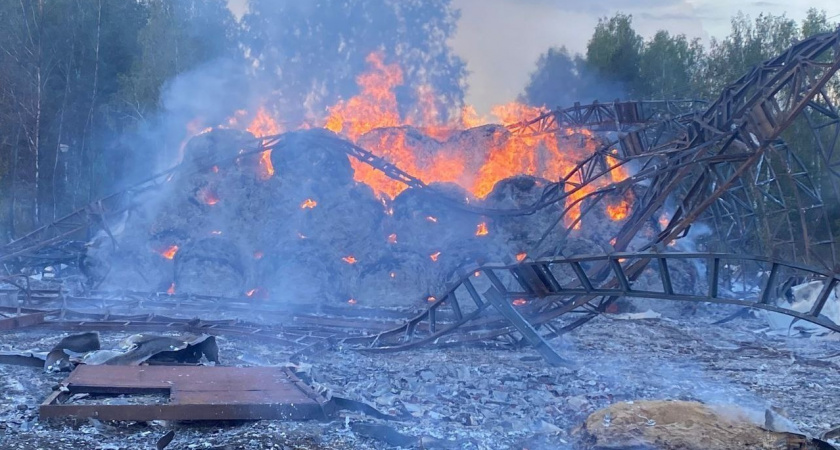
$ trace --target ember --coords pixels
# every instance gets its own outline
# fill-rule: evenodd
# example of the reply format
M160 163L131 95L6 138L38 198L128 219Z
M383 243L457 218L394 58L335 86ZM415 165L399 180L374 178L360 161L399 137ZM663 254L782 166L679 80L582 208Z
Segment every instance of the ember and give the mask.
M487 226L485 222L481 222L483 223L478 224L477 229L475 235L478 236L484 236L488 235L488 231Z
M173 245L159 252L164 258L170 260L174 259L175 256L179 249L178 245Z
M627 202L622 200L621 202L616 205L608 204L606 208L607 213L611 220L616 221L622 220L628 217L630 206Z
M305 201L301 203L300 207L302 208L300 209L312 209L316 207L317 206L317 202L315 200L311 199L306 199Z
M353 265L351 264L356 264L357 262L356 258L354 256L350 255L350 256L343 257L342 260L347 263Z
M523 306L527 304L529 302L525 299L521 298L516 298L518 299L513 300L512 304L515 306Z
M215 205L219 202L219 198L216 195L210 188L204 188L199 191L198 195L200 200L204 203L211 206Z
M348 304L353 305L357 304L357 300L356 300L352 298L347 301Z
M397 242L397 234L393 233L388 236L388 240L387 238L389 244L396 244Z
M428 296L427 299L428 302L435 302L436 300L437 299L433 296Z
M166 293L170 295L174 295L175 293L175 284L176 283L172 282L166 292Z
M428 216L427 215L426 220L430 222L437 223L438 219L436 217L432 216Z
M520 262L524 261L527 257L527 253L521 252L523 253L519 253L516 255L516 259L519 263Z
M439 257L441 253L439 250L438 252L432 253L430 256L431 260L435 262L437 262Z

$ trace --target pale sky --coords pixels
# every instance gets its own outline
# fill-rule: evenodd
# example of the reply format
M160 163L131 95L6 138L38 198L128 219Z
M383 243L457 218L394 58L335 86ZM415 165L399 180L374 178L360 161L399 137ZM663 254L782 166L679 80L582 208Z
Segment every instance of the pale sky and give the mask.
M840 3L836 0L749 0L738 2L724 0L452 0L453 5L461 11L461 19L451 44L458 55L465 59L469 71L467 101L481 113L486 113L492 105L511 101L522 91L539 55L552 46L565 45L571 52L584 52L586 44L599 17L611 16L618 12L633 14L635 30L648 39L659 29L686 34L689 38L699 37L706 44L711 37L720 37L728 35L730 18L740 10L754 18L762 12L778 15L783 13L799 22L811 7L825 10L836 21L840 21ZM232 10L239 15L245 10L247 0L229 0Z

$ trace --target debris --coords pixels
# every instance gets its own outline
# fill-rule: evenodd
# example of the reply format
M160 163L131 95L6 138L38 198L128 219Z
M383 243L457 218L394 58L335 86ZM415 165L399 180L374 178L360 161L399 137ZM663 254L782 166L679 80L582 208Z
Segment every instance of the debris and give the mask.
M632 320L655 319L659 319L663 316L659 313L651 310L648 310L644 312L632 313L628 313L612 314L608 316L613 319L622 320Z
M307 387L288 370L283 368L181 366L89 366L81 365L60 386L66 388L55 391L40 406L40 417L45 419L66 417L140 421L163 420L246 420L279 419L292 420L325 419L333 413L333 405ZM156 404L76 404L69 402L72 394L85 393L104 395L133 395L165 394L170 397L167 402Z
M175 434L175 430L170 430L157 441L156 446L157 450L162 450L170 444L174 438Z

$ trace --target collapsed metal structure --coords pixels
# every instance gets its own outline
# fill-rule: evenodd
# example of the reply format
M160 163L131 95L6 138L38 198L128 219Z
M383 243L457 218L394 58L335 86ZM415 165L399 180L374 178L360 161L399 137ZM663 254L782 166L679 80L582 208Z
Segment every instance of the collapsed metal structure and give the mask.
M444 345L502 337L534 345L552 364L564 362L545 340L580 326L623 297L733 304L787 315L840 332L840 326L820 316L839 281L836 226L840 213L832 207L840 197L840 156L835 154L840 136L840 79L840 34L840 30L811 37L758 66L725 89L715 102L671 101L599 103L553 111L510 128L513 133L528 135L582 127L613 132L617 136L575 167L568 175L547 187L539 201L523 209L494 210L458 203L458 208L485 215L525 215L560 202L619 167L633 167L633 176L593 191L565 207L581 206L581 217L565 226L565 236L597 205L613 195L632 195L633 207L614 240L615 253L607 255L563 255L563 242L546 241L552 230L546 230L539 245L521 261L463 267L424 312L393 328L361 337L341 337L342 341L365 351L392 351L424 344ZM65 254L72 258L75 250L55 246L94 224L107 229L108 218L128 210L136 193L157 187L171 174L169 170L125 191L108 197L0 248L0 261L16 268L53 264ZM434 189L385 160L357 146L324 133L323 140L413 188L435 194ZM777 302L788 279L822 280L821 293L806 312ZM696 292L679 292L671 282L673 266L677 262L696 261L707 271ZM707 251L686 253L669 250L668 245L699 224L709 227L714 236ZM289 135L279 135L254 141L246 154L283 150ZM636 281L646 272L659 280L660 289L635 287ZM661 231L649 237L641 232L651 222L663 221ZM480 293L473 282L476 277L489 281L489 288ZM645 241L636 251L626 252L630 242ZM553 226L564 227L562 215ZM73 309L63 298L61 307Z

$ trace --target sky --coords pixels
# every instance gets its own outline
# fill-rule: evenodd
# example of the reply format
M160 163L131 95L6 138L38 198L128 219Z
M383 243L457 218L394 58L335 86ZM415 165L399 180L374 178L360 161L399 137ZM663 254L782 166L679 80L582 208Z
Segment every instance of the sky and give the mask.
M754 18L761 13L784 14L798 21L805 17L806 11L812 7L825 10L829 16L839 15L832 20L840 22L840 0L743 0L738 2L724 0L452 0L453 6L461 11L461 18L451 44L457 54L466 61L469 74L466 101L480 113L487 113L491 106L514 100L525 86L539 56L550 47L564 45L572 52L583 53L599 17L608 17L620 12L633 15L634 28L645 38L650 38L657 30L664 29L674 34L682 33L691 38L697 37L707 44L712 37L722 37L728 35L731 17L741 11ZM230 7L238 15L245 11L247 0L229 0Z

